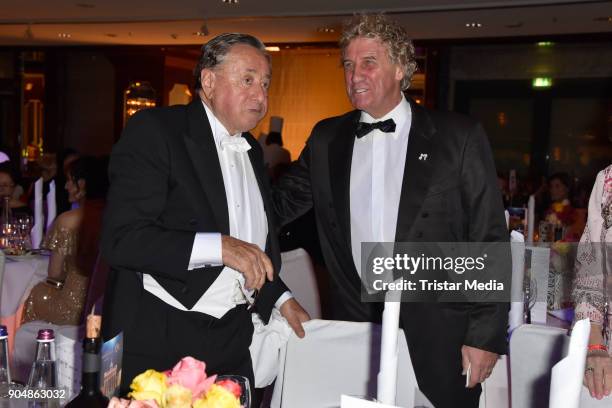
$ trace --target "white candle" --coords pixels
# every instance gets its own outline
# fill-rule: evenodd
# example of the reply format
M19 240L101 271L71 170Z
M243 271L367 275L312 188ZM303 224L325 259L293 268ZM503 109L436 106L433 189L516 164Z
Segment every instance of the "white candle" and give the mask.
M526 243L533 243L534 234L535 210L535 199L534 195L530 195L528 200L527 223L527 230Z
M396 297L395 301L389 301L395 292L389 292L385 304L382 321L381 355L380 360L380 371L378 375L378 381L377 400L384 404L395 405L396 393L398 354L398 346L397 342L399 329L400 299Z

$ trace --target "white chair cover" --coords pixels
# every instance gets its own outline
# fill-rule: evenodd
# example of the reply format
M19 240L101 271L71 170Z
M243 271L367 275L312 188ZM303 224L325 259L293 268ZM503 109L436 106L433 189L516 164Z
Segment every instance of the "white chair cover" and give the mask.
M285 252L281 254L282 264L280 275L285 284L287 285L296 299L301 305L310 315L312 319L320 319L321 315L320 298L313 264L308 253L302 247L294 250Z
M549 398L551 370L554 365L566 355L570 337L566 336L567 330L558 328L536 325L522 325L514 331L510 341L511 389L512 406L524 408L547 407Z
M381 327L376 324L335 321L312 320L305 324L306 335L304 339L299 339L292 333L284 351L279 374L277 378L271 404L272 408L284 407L289 408L323 408L340 407L341 394L349 395L375 397L377 386L376 381L380 360L380 343ZM398 338L399 352L399 362L397 382L397 398L396 405L403 407L413 407L417 385L405 338L402 333Z
M482 391L479 406L479 408L510 408L510 392L508 378L509 380L509 365L507 355L502 355L495 365L491 375L482 385Z

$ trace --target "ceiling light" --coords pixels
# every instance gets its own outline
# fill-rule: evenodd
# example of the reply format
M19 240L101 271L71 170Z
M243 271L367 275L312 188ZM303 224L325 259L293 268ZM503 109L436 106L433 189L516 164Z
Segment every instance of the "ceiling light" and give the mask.
M239 3L239 0L222 0L223 3L228 4L234 4L234 5Z
M276 52L280 51L280 47L276 46L267 46L265 47L266 51L271 52Z
M334 33L335 31L336 30L332 27L328 27L324 26L322 27L318 27L317 30L318 32L323 33Z
M71 38L71 34L67 33L58 33L58 37L64 39L66 39Z
M197 36L199 36L203 37L207 35L207 34L201 31L197 31L193 33L192 34L192 35Z
M482 26L482 24L478 22L469 22L471 23L466 23L465 27L466 26L468 28L481 28Z
M539 47L544 47L542 48L550 47L554 45L554 43L549 41L540 41L542 42L538 42L537 45Z

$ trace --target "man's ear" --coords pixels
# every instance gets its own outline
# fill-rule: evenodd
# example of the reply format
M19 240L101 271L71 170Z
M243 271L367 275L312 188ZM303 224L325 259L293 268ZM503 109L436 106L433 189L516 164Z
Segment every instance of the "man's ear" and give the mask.
M396 69L395 74L395 78L396 80L401 81L405 75L405 72L403 68L400 64L396 64L395 67Z
M206 98L209 99L211 98L215 83L215 73L211 69L205 68L200 71L200 81L202 89Z
M81 191L85 191L86 185L86 181L83 179L79 179L77 182L78 189Z

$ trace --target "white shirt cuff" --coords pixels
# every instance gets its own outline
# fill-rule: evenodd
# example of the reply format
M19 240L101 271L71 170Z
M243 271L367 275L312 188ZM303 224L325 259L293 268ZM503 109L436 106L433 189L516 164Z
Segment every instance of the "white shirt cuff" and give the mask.
M221 233L196 233L188 266L188 270L192 270L197 268L201 268L207 266L217 266L222 265L222 246Z
M278 299L275 304L274 307L278 309L288 300L294 298L294 297L290 291L285 291Z

